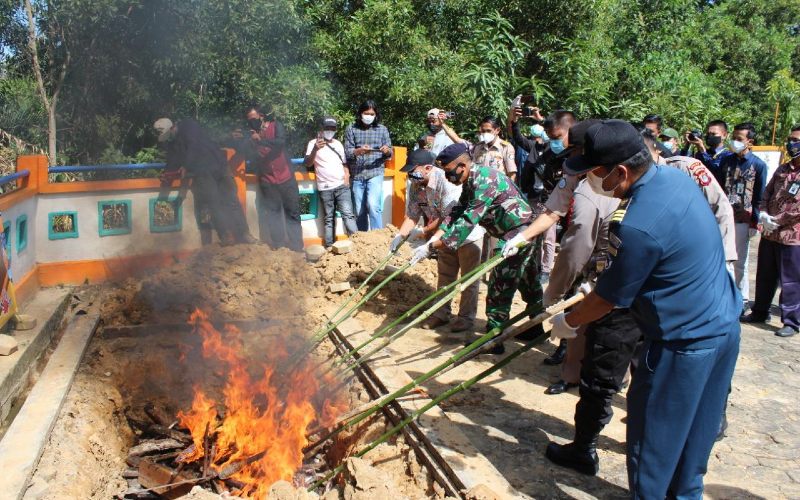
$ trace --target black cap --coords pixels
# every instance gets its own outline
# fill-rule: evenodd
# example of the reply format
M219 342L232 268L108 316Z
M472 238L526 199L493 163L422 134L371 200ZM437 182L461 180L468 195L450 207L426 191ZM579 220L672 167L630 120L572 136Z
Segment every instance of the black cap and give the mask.
M593 125L601 122L603 120L597 119L589 119L587 120L581 121L573 125L568 132L568 138L569 146L556 156L558 158L565 158L571 154L575 149L582 149L584 141L584 137L588 129Z
M436 164L442 168L464 154L469 154L469 149L465 143L456 143L448 146L442 151L439 154L436 158Z
M406 164L401 168L400 172L411 172L416 166L423 165L432 165L435 159L434 155L429 151L424 149L418 149L413 151L408 155Z
M324 117L321 123L323 128L327 127L331 127L336 128L338 124L337 123L336 119L332 117Z
M623 163L642 151L647 151L642 138L635 128L630 123L620 120L604 120L591 126L584 135L583 144L583 154L566 160L564 167L574 174L578 174L586 172L600 166L611 166Z

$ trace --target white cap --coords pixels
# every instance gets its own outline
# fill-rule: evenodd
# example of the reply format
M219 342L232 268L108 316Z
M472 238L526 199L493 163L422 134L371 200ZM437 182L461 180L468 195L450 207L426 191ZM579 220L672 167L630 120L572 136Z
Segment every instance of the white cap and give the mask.
M173 122L168 118L160 118L154 123L153 127L159 133L158 140L160 142L164 142L168 137L169 133L173 126Z
M431 108L427 113L427 115L428 117L433 116L438 117L440 110L437 108Z

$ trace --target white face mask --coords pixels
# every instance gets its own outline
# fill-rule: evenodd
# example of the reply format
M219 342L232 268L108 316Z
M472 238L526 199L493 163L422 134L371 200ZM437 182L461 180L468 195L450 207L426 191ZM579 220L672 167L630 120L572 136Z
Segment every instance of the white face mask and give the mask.
M495 139L495 134L486 132L487 133L481 133L479 136L479 140L483 143L487 144L487 145L492 143Z
M324 130L322 134L324 139L327 141L329 141L334 138L336 131Z
M376 117L375 115L366 114L362 114L361 116L361 120L363 124L367 125L371 125L374 121Z
M738 154L739 154L744 151L747 147L747 145L743 142L735 140L733 140L730 145L730 149L733 153Z
M602 185L605 178L611 175L616 168L616 166L608 175L602 178L596 175L592 172L587 173L587 181L591 189L597 194L603 196L610 197L614 197L614 190L617 188L615 187L609 190L605 190Z

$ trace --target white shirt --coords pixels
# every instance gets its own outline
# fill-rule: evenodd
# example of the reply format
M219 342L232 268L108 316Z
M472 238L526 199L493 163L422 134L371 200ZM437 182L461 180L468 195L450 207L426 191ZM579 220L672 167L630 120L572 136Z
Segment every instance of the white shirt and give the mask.
M333 138L326 146L316 152L314 163L316 178L317 189L320 191L325 191L337 188L344 184L344 161L345 155L344 148L341 142ZM306 155L310 155L316 145L316 139L313 139L307 144Z

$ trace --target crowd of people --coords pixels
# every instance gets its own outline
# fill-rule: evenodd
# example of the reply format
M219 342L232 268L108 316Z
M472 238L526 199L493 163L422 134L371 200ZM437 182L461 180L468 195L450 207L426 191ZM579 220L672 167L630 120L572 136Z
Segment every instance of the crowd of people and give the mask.
M504 259L490 273L486 303L486 331L507 329L513 297L519 290L530 318L576 292L585 296L580 304L553 317L551 334L560 344L544 363L561 366L560 379L546 389L553 395L579 387L574 440L564 445L550 443L544 454L555 463L589 475L598 473L597 439L612 415L611 397L628 385L627 462L631 495L635 498L700 498L709 454L715 441L725 436L727 398L739 348L740 322L766 322L778 285L782 325L776 336L796 336L800 321L800 126L795 127L786 141L786 160L769 179L767 165L752 152L757 132L750 122L730 127L722 120L709 121L705 131L678 132L654 114L637 123L611 119L579 120L571 110L557 110L545 116L522 95L512 100L504 128L498 118L486 117L478 123L475 142L461 136L447 124L451 114L435 107L427 112L424 130L401 170L408 175L406 216L389 250L408 240L414 243L412 262L436 258L441 288L500 251ZM304 165L314 171L325 214L324 244L329 247L335 239L335 213L340 213L347 234L382 227L383 167L392 154L391 138L374 101L365 101L339 141L337 120L328 116L321 121L318 134L307 143ZM245 114L251 135L238 137L240 151L257 164L273 245L301 249L297 187L285 150L285 130L270 113L253 106ZM210 216L222 242L252 241L238 214L231 214L235 195L216 155L196 145L207 139L192 119L177 123L158 120L159 139L168 143L167 181L182 167L193 177L199 205L216 206ZM479 284L464 288L456 315L448 303L422 323L428 330L448 326L452 332L465 332L465 344L473 342ZM748 258L750 241L760 231L754 303L749 302ZM523 341L543 337L544 329L539 324L517 335ZM505 347L499 342L490 353L503 354Z

